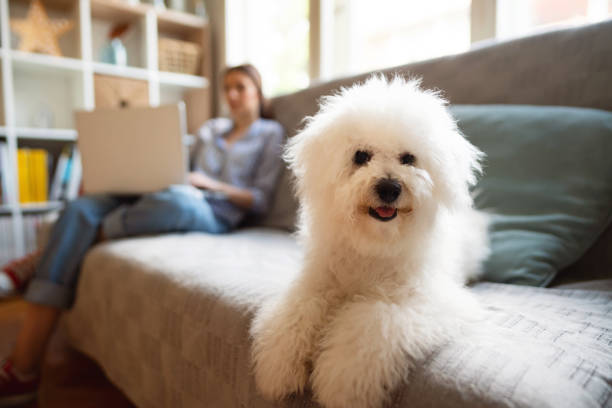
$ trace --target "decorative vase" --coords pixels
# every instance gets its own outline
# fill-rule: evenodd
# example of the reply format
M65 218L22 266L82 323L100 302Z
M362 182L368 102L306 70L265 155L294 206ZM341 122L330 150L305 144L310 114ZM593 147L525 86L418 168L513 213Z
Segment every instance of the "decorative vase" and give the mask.
M187 5L186 0L170 0L169 3L169 7L174 10L185 12L187 11Z
M127 66L127 51L120 38L114 38L101 50L101 61L107 63L122 66Z
M145 2L150 4L161 9L165 9L166 6L165 5L164 0L146 0Z
M204 0L194 0L194 14L198 16L203 18L207 18L208 17Z

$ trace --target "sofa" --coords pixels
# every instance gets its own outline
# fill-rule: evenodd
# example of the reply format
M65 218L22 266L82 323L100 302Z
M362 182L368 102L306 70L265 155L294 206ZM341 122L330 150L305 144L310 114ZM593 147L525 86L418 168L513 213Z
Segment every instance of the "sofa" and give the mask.
M288 171L281 176L272 209L266 220L221 237L195 233L143 237L106 242L91 249L83 263L76 301L62 323L72 345L98 362L112 382L118 386L134 404L140 407L218 407L222 408L319 407L310 394L293 395L280 402L267 401L257 394L249 362L249 325L256 309L267 298L280 293L299 272L302 252L293 234L297 204L293 196ZM546 288L503 283L479 282L470 287L485 308L484 330L451 341L419 363L400 387L391 391L387 407L612 407L612 226L608 226L583 255L559 272ZM612 111L612 20L593 25L547 33L499 43L485 43L465 53L383 70L385 74L397 73L422 77L424 87L440 89L451 104L521 104L584 107ZM316 112L318 97L366 78L366 74L323 83L270 101L276 117L292 136L299 127L303 118Z

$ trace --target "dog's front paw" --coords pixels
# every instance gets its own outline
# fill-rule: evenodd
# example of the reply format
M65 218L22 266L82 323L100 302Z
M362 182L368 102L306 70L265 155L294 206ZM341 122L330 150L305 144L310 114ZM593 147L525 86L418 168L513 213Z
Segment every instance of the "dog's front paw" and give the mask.
M251 334L253 339L252 350L252 359L256 383L259 389L264 396L271 399L278 399L292 393L302 393L306 385L310 372L309 365L313 354L318 330L326 315L327 302L323 298L319 297L318 293L304 290L303 285L296 284L289 291L279 298L263 304L256 314L251 327Z
M252 361L254 374L257 387L263 396L269 399L279 399L292 393L298 393L303 391L308 379L307 357L310 353L310 343L303 338L300 334L299 326L294 323L287 309L278 306L263 308L256 317L251 328L251 334L253 339L252 350Z
M405 318L408 314L401 306L382 302L365 302L346 305L337 314L326 331L325 336L321 341L322 350L314 362L311 382L315 397L325 408L381 408L408 372L410 364L408 354L418 355L418 345L414 341L414 354L409 352L411 348L409 337L406 333L406 329L415 326Z
M302 393L305 387L308 379L308 371L306 365L302 362L296 360L295 355L288 354L284 351L272 347L268 349L259 348L254 357L254 373L256 385L259 391L266 399L277 400L293 393Z
M389 395L390 389L395 385L397 378L384 378L388 374L374 364L360 364L354 360L334 361L335 357L327 356L322 356L326 361L319 360L311 378L313 390L317 401L326 408L382 408Z

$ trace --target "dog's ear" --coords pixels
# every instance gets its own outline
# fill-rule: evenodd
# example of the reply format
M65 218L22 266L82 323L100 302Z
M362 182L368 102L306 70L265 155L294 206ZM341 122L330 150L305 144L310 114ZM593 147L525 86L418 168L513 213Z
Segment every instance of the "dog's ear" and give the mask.
M449 154L444 160L441 181L439 184L439 190L441 200L447 208L453 210L472 206L472 198L470 192L470 188L476 184L478 176L482 173L481 161L485 154L464 138L458 129L452 129L445 140L449 148L444 150Z
M293 173L295 180L295 186L298 197L302 198L304 190L308 184L308 179L317 178L315 165L313 169L312 163L317 161L316 152L316 145L321 142L317 136L317 131L311 126L308 125L296 135L288 140L283 156L284 159Z

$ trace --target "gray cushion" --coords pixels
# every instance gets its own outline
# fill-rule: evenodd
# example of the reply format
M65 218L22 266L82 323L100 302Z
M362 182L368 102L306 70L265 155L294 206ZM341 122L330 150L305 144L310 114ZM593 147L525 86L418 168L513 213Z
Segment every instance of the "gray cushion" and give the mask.
M579 108L503 105L452 106L451 111L458 120L459 126L468 139L487 154L483 176L477 186L476 204L478 208L492 211L491 238L492 255L485 264L484 279L488 281L547 286L559 271L579 259L601 234L612 219L612 113L598 110Z

